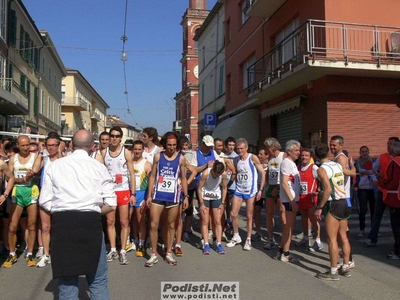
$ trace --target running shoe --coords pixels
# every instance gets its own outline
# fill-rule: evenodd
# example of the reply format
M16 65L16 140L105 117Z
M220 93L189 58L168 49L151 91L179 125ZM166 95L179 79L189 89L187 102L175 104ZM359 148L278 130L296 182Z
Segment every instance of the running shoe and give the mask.
M225 231L223 231L222 234L222 240L225 240L223 241L228 242L228 239L225 233Z
M226 253L222 245L223 244L217 244L216 249L217 253L223 255L221 254L225 254Z
M172 253L167 253L165 257L165 261L170 265L175 266L177 265L177 261L173 258Z
M119 261L121 265L125 265L129 264L129 263L126 257L126 252L122 252L122 250L119 255Z
M145 267L151 267L158 262L158 255L157 255L153 253L152 253L149 260L147 260L146 264L145 262Z
M353 261L349 261L348 269L349 268L350 269L354 269L355 268L355 264L354 259Z
M126 252L135 251L136 251L136 246L134 242L132 242L128 244L127 243L125 247L126 251Z
M331 274L330 270L326 271L328 272L322 273L318 273L317 272L316 277L323 280L334 281L338 281L339 279L338 273L334 274Z
M312 247L311 245L309 248L309 251L313 252L318 251L324 250L323 249L324 247L322 243L321 242L317 242L315 241Z
M338 270L338 274L347 278L351 277L351 274L349 268L345 269L344 270L341 266Z
M243 250L248 251L250 251L252 247L251 246L251 240L249 239L247 239L245 244L243 248Z
M207 244L209 243L205 244L203 251L203 254L206 255L210 255L211 250L209 244Z
M28 267L35 267L36 265L36 261L34 260L32 255L29 255L25 257L25 259L27 263Z
M273 258L277 260L281 260L282 252L278 250L276 254Z
M118 255L116 251L110 251L107 255L107 261L110 262L118 258Z
M260 232L256 232L252 237L251 240L255 242L258 241L260 241L262 237L261 233Z
M191 240L190 239L189 233L188 232L184 232L183 235L182 239L185 243L186 242L190 243Z
M275 248L276 246L275 242L270 240L264 245L263 249L264 248L266 250L270 250Z
M236 245L241 243L242 241L240 236L236 237L233 237L230 242L225 246L229 247L234 247Z
M200 243L197 244L197 248L200 249L204 249L204 243L205 245L204 239L201 239Z
M364 235L364 231L362 230L358 232L360 233L357 234L358 237L363 237Z
M287 256L282 253L281 258L280 256L280 261L285 262L296 262L299 260L295 258L294 258L292 254L290 254Z
M176 246L175 246L174 250L174 254L179 257L183 256L183 252L181 248L182 247Z
M363 242L365 243L367 247L375 247L377 244L377 242L370 240L365 241Z
M46 266L46 265L51 263L51 260L49 255L42 255L42 256L39 261L36 265L37 267L41 268Z
M36 259L40 259L44 254L44 250L43 246L40 246L37 251L35 257Z
M295 245L299 247L307 246L308 248L309 244L309 239L304 238L302 239L300 240L302 241L297 242Z
M3 263L2 267L5 268L10 268L13 264L17 262L17 255L9 255L5 262Z
M136 256L139 257L143 257L145 254L145 250L143 246L141 245L139 245L136 251Z
M387 259L392 260L400 260L400 256L395 254L394 252L387 254Z

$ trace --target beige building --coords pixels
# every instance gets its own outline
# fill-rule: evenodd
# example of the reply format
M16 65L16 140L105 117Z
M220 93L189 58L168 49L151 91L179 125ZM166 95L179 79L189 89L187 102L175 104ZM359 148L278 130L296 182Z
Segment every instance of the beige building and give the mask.
M65 68L55 48L47 31L39 31L22 2L20 1L12 1L9 8L10 14L9 29L7 76L2 82L5 90L11 94L10 100L6 104L7 130L21 132L45 134L51 131L61 132L61 80L66 74Z
M62 94L62 110L61 114L62 124L62 136L72 136L77 131L81 129L86 129L92 132L97 139L99 134L105 130L106 126L106 112L109 106L79 71L77 70L67 68L67 75L63 78L61 90Z

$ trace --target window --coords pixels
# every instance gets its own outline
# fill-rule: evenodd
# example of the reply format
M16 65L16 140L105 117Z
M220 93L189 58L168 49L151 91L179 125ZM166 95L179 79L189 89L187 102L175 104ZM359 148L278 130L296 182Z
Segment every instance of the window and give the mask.
M30 37L28 32L25 32L25 36L24 53L24 58L29 64L30 60Z
M230 42L231 38L231 32L230 19L228 19L225 24L225 35L226 39L225 44L228 44Z
M6 59L0 52L0 78L5 78L6 74Z
M276 67L280 66L289 60L293 58L296 54L296 44L291 41L285 41L285 43L281 45L280 51L279 55L276 56L277 61L276 62ZM275 40L275 45L278 45L280 43L292 33L299 27L299 18L297 18L294 20L280 32L276 35Z
M20 25L20 34L19 49L20 55L23 56L24 42L25 33L24 29L22 25Z
M51 84L52 78L52 69L49 65L48 74L48 80Z
M218 95L219 95L223 94L224 90L224 65L222 65L221 67L220 65L219 74L219 86Z
M46 74L45 73L45 68L46 62L45 57L42 57L42 75Z
M26 76L23 74L21 74L20 77L20 86L21 90L25 92L26 90Z
M55 74L54 77L53 87L56 88L57 84L57 77Z
M249 1L245 0L244 0L241 5L241 16L242 24L244 24L249 18L246 14L247 2Z
M16 46L17 34L17 19L16 12L15 10L11 10L10 13L10 24L9 31L10 45L11 43L14 47Z
M51 99L52 98L48 97L48 113L47 117L50 119L51 119L52 111Z
M232 94L231 87L232 89L231 82L231 76L230 73L227 77L226 84L227 85L226 88L226 99L229 100L230 100Z
M38 67L39 57L39 50L36 46L34 49L33 58L33 64L35 72L38 72L38 69L39 65Z
M39 113L40 112L43 116L45 112L45 92L43 89L41 92L41 102L40 100L41 104Z
M62 85L61 90L61 97L62 95L61 100L62 101L60 102L65 103L65 94L66 86L64 85Z
M6 4L7 0L0 0L0 36L5 42L6 38Z
M37 114L39 109L39 91L37 87L34 87L34 114Z
M242 66L243 84L243 88L246 88L254 83L255 83L255 65L256 60L255 56L252 56L250 59L245 62Z

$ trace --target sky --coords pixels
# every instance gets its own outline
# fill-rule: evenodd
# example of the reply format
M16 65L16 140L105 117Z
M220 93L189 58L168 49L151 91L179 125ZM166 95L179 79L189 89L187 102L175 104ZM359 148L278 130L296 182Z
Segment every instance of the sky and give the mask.
M128 0L125 35L129 38L125 43L125 51L128 59L125 64L126 76L126 90L123 64L121 60L123 43L121 38L124 34L126 0L23 0L24 4L39 30L47 30L65 66L79 71L107 103L110 107L106 113L119 115L121 120L139 129L150 126L157 128L160 135L172 129L172 123L175 119L175 95L182 90L181 80L182 36L182 28L180 24L182 17L189 5L189 0ZM207 9L212 9L217 0L207 0Z

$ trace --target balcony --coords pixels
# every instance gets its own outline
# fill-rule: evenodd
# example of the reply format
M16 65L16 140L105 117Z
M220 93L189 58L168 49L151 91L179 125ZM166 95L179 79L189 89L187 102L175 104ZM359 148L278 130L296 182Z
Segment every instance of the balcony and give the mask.
M61 136L62 134L62 136L71 137L78 131L82 128L76 126L68 127L68 125L64 126L62 126Z
M308 20L260 59L253 65L248 68L248 82L251 83L247 89L247 97L254 99L246 104L247 108L265 102L293 89L301 86L311 81L326 75L358 76L371 77L400 78L400 27L386 27L374 25Z
M81 111L86 111L88 110L88 106L87 102L83 99L78 97L67 97L62 99L62 106L65 107L70 107L76 110Z
M249 16L253 16L266 18L270 18L286 1L287 0L246 0L247 3L244 9L244 13Z
M12 78L0 78L0 102L1 110L3 115L9 115L20 114L24 115L28 114L29 108L29 104L27 95Z
M101 121L101 117L100 113L99 113L95 111L96 112L92 112L91 115L91 120L96 122L100 122Z

